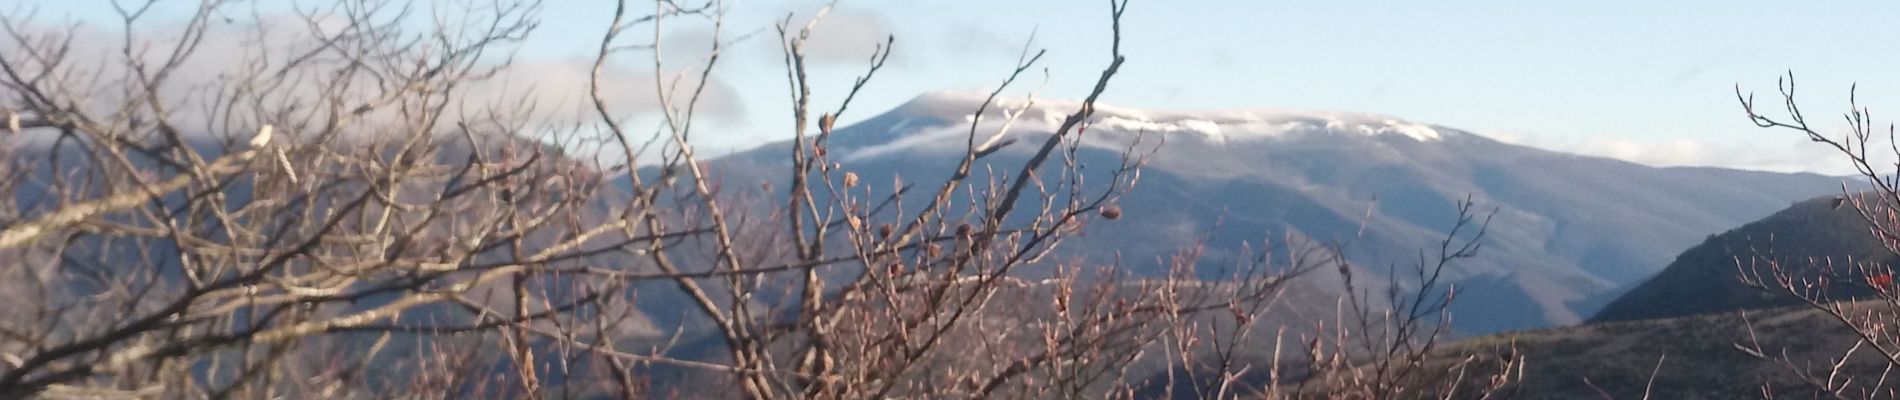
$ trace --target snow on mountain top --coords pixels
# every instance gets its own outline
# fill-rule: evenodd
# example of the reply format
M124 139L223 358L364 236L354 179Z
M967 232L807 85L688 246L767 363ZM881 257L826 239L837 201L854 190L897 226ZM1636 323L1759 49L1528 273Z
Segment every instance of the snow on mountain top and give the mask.
M1165 135L1169 143L1182 144L1196 143L1222 147L1311 135L1356 135L1368 137L1403 138L1423 142L1441 141L1446 134L1431 126L1388 116L1366 113L1303 111L1271 109L1145 110L1098 103L1080 143L1085 146L1122 150L1143 135ZM1065 117L1082 106L1079 100L1037 99L1032 107L1024 108L1029 99L1020 97L999 97L985 113L972 138L970 125L987 94L967 91L945 91L925 94L898 108L894 125L879 127L882 138L859 146L841 147L847 160L883 156L903 151L928 150L959 152L972 145L982 146L1003 141L1005 136L1046 134L1057 129ZM915 124L925 120L935 120L929 123Z
M1399 135L1420 141L1435 141L1444 138L1439 130L1428 125L1383 115L1369 113L1264 109L1149 110L1121 107L1099 102L1090 128L1133 132L1198 134L1213 142L1277 136L1300 132L1331 132L1354 133L1370 136ZM904 106L906 112L933 116L951 121L968 122L974 118L973 113L988 94L969 91L941 91L926 93ZM1060 123L1061 119L1081 106L1080 100L1036 99L1034 107L1025 111L1018 123L1021 129L1052 129ZM1021 109L1028 99L1019 97L999 97L985 116L985 120L1003 120L1007 115Z

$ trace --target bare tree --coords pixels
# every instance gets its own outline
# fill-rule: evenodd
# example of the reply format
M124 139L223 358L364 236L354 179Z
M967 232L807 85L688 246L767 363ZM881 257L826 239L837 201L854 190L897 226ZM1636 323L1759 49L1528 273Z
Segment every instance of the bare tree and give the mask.
M82 29L39 26L31 13L0 16L0 114L8 122L0 142L0 231L0 293L11 306L0 311L0 397L210 397L227 398L664 396L655 371L678 371L734 389L696 395L756 398L1129 398L1182 378L1196 397L1459 397L1503 388L1516 361L1482 374L1467 360L1448 377L1426 372L1421 360L1442 334L1451 292L1435 289L1448 263L1475 254L1483 229L1467 201L1434 263L1422 254L1416 291L1393 286L1380 297L1350 287L1350 319L1307 336L1304 362L1284 363L1278 347L1291 327L1259 322L1294 277L1345 263L1332 250L1293 238L1244 251L1226 280L1197 279L1204 244L1180 250L1165 276L1134 276L1057 251L1086 227L1139 211L1118 207L1159 141L1133 131L1106 172L1083 168L1081 134L1125 61L1120 44L1128 0L1107 0L1109 53L1093 87L1052 132L1009 132L1038 100L1006 100L1005 92L1042 62L1045 52L1026 50L977 109L958 159L941 182L870 182L828 151L842 116L890 58L895 37L868 52L864 71L833 109L816 104L805 49L830 5L803 22L786 17L777 26L791 100L784 190L745 190L723 178L720 164L695 150L717 64L736 39L725 35L726 2L657 0L644 6L621 0L595 49L583 123L549 123L529 97L471 98L512 66L514 46L536 30L539 4L531 0L473 1L424 11L398 1L344 0L279 16L251 9L247 23L224 22L246 11L229 1L204 0L183 24L153 28L154 0L117 8L123 38L89 38ZM651 61L653 109L640 114L619 106L609 68L630 55ZM701 59L668 60L664 31L693 23L715 32ZM639 307L670 298L690 309L688 320L657 333ZM1247 361L1270 331L1274 344L1270 362ZM684 354L676 349L703 336L716 354ZM1462 384L1466 376L1497 376L1478 389ZM1242 379L1264 369L1269 381ZM651 132L631 121L655 119Z
M1336 268L1345 288L1335 320L1313 322L1312 334L1290 344L1298 347L1288 350L1291 363L1282 360L1285 332L1275 335L1272 377L1263 392L1268 398L1407 399L1502 398L1514 397L1529 359L1518 354L1514 343L1454 354L1440 349L1451 334L1451 306L1459 292L1448 276L1456 261L1478 256L1495 209L1481 214L1470 197L1457 203L1455 219L1435 250L1420 250L1416 262L1403 269L1396 264L1389 267L1383 283L1367 284L1358 280L1336 244L1323 264Z
M487 50L522 38L535 28L533 2L507 2L467 8L467 25L414 36L400 27L413 10L389 2L345 2L290 18L291 43L270 42L266 21L254 21L245 41L268 48L241 55L214 78L203 80L203 48L234 8L229 2L205 1L174 32L148 32L142 23L157 2L117 8L126 35L116 53L93 65L78 30L44 30L25 14L0 19L11 43L0 58L13 146L44 146L39 157L13 157L5 168L26 202L8 204L0 235L12 279L7 292L22 302L7 311L0 390L7 397L75 390L225 397L274 397L291 389L312 397L363 396L362 373L380 363L379 352L409 334L444 336L491 331L517 350L527 349L520 334L527 322L598 305L618 288L614 284L565 287L561 296L530 296L568 283L547 279L546 266L589 255L593 247L653 242L663 237L624 236L613 223L587 226L580 217L601 190L596 167L555 157L550 149L518 135L525 121L508 108L458 109L461 90L507 66ZM514 289L510 312L481 314L503 286ZM382 334L365 350L342 338L357 334ZM515 383L533 388L535 374L527 372ZM328 351L341 348L360 353L348 358ZM401 321L405 318L441 317L437 322Z
M1852 344L1820 366L1786 353L1765 349L1758 338L1735 346L1745 354L1784 365L1790 376L1816 394L1839 398L1890 398L1900 394L1889 379L1894 367L1900 366L1900 338L1892 328L1900 318L1900 294L1894 291L1892 266L1865 260L1823 258L1802 260L1786 260L1758 255L1736 259L1742 284L1795 300L1800 304L1823 313L1851 333ZM1858 191L1843 183L1843 193L1832 201L1836 209L1846 205L1866 223L1865 232L1894 254L1900 254L1900 214L1895 213L1900 202L1900 163L1888 168L1879 158L1885 155L1900 156L1900 147L1894 147L1894 126L1889 123L1882 134L1869 109L1858 104L1853 87L1849 92L1850 109L1842 116L1850 129L1838 135L1824 133L1824 129L1810 124L1795 98L1795 78L1791 72L1777 81L1783 115L1771 116L1758 110L1752 94L1744 94L1738 84L1736 96L1750 121L1760 127L1793 130L1805 135L1811 142L1826 146L1852 166L1868 187ZM1767 396L1790 388L1763 388ZM1752 322L1750 337L1755 338Z

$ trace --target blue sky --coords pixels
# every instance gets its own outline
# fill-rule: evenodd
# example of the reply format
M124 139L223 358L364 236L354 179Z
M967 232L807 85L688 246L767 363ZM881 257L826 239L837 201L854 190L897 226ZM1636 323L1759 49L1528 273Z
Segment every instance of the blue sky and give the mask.
M1732 96L1735 84L1771 96L1778 73L1794 70L1810 117L1835 129L1850 84L1860 83L1862 104L1875 110L1900 108L1900 55L1882 45L1900 36L1900 4L1867 2L1617 1L1568 2L1452 1L1445 2L1137 0L1126 22L1124 51L1131 60L1104 100L1122 106L1169 109L1259 107L1377 112L1472 131L1513 142L1661 165L1713 165L1758 169L1842 172L1842 165L1791 132L1756 129L1744 119ZM859 71L871 45L889 33L898 39L893 63L861 96L847 122L868 117L928 90L986 88L998 83L1025 44L1049 50L1047 97L1083 96L1106 58L1107 6L1099 0L969 1L845 1L820 25L814 59L820 104L832 104ZM822 1L732 1L726 35L764 31L729 51L714 81L737 96L706 139L711 146L733 148L789 136L788 96L771 23L787 13L808 16ZM610 1L548 0L542 28L522 50L522 59L577 63L589 55L613 8ZM106 0L24 0L42 8L42 17L71 16L94 22ZM706 38L703 27L682 25L666 34L682 43ZM649 58L630 56L620 61L629 74L651 69ZM1040 74L1019 86L1027 91L1041 84Z

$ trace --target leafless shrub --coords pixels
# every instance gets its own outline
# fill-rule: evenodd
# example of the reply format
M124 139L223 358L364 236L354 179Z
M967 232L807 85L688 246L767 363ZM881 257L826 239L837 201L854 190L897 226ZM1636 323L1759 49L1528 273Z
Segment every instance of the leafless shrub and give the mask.
M1274 325L1275 356L1262 365L1241 358L1264 336L1259 319L1295 276L1343 261L1292 239L1241 257L1228 280L1203 281L1192 274L1203 246L1182 250L1165 277L1135 277L1051 255L1087 225L1121 219L1117 199L1135 186L1154 144L1134 139L1106 173L1083 173L1079 134L1125 60L1119 45L1127 0L1108 1L1110 56L1091 92L1046 137L985 130L984 119L1017 118L998 98L1045 54L1026 51L977 112L959 161L942 182L872 183L826 152L839 118L884 65L895 39L871 51L867 67L835 108L816 112L804 55L810 31L826 15L777 25L793 101L786 192L733 190L692 140L715 66L732 39L721 36L727 3L656 0L645 15L623 0L597 46L587 87L592 123L549 127L529 101L472 102L467 93L511 67L510 48L536 28L534 0L466 1L425 31L413 30L416 10L401 1L347 0L275 20L255 15L237 60L202 49L237 10L230 2L206 0L175 31L153 32L143 23L156 1L119 8L125 39L95 60L77 31L31 26L32 14L0 16L7 42L0 49L0 116L6 117L0 200L0 297L0 397L428 398L725 395L752 398L950 398L1139 397L1154 383L1135 366L1157 364L1182 371L1197 397L1454 397L1497 391L1517 364L1458 363L1456 377L1427 373L1421 359L1440 337L1451 292L1434 290L1447 263L1475 254L1482 231L1467 204L1433 264L1422 255L1417 292L1390 287L1388 314L1368 295L1351 295L1348 317L1305 343L1309 364L1283 376L1279 346L1290 327ZM631 127L605 76L612 58L651 55L657 130L645 135ZM627 33L674 23L707 23L715 34L706 58L679 64L660 57L668 43L630 39ZM694 315L676 326L654 326L636 305L666 297L682 299ZM686 371L732 392L684 393L650 384L657 369ZM674 352L703 326L715 356L684 356ZM999 150L1020 140L1030 149L1022 162L997 162ZM1460 383L1483 373L1497 375L1481 388ZM1271 370L1265 388L1241 376Z
M1796 358L1783 351L1764 348L1758 339L1734 345L1738 350L1753 357L1782 364L1793 378L1808 385L1807 391L1836 398L1890 398L1899 394L1890 379L1894 366L1900 366L1900 340L1893 328L1900 317L1900 293L1894 292L1892 266L1848 259L1812 259L1799 262L1759 256L1737 259L1742 284L1797 300L1806 307L1822 311L1853 334L1853 343L1822 364ZM1882 135L1870 111L1856 102L1853 89L1849 91L1850 109L1843 117L1850 130L1836 137L1810 124L1795 99L1795 79L1791 73L1777 81L1784 115L1770 116L1758 110L1752 94L1744 94L1738 85L1736 96L1749 119L1759 127L1794 130L1802 133L1813 142L1829 147L1849 163L1866 182L1868 190L1857 193L1843 184L1843 193L1833 201L1836 209L1846 205L1866 222L1866 233L1881 243L1889 252L1900 255L1900 215L1894 206L1900 205L1900 163L1890 169L1876 159L1885 154L1900 155L1900 147L1893 147L1895 129L1890 123ZM1764 388L1764 395L1771 396L1790 388ZM1865 293L1863 299L1851 296Z
M1521 381L1527 358L1517 354L1515 345L1504 345L1488 353L1463 354L1448 361L1433 358L1445 356L1433 352L1447 339L1452 316L1449 307L1456 298L1457 288L1447 282L1448 267L1458 260L1477 256L1493 214L1480 215L1469 197L1458 203L1457 217L1434 253L1421 250L1409 277L1398 277L1396 265L1383 287L1363 287L1356 283L1345 261L1335 258L1331 263L1337 267L1346 287L1339 318L1330 325L1320 324L1316 335L1302 343L1307 375L1292 385L1277 384L1268 387L1268 394L1282 396L1363 399L1404 398L1504 398L1515 394L1515 383Z

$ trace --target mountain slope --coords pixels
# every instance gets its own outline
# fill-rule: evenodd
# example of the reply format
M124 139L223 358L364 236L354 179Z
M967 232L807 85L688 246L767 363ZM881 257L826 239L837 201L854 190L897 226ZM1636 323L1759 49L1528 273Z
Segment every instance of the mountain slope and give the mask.
M1826 377L1828 367L1855 344L1856 336L1824 313L1799 307L1766 309L1744 316L1735 313L1591 324L1490 336L1453 343L1435 350L1425 364L1445 365L1473 354L1499 354L1507 350L1526 358L1522 381L1510 389L1524 398L1555 399L1647 398L1666 399L1715 399L1764 398L1763 385L1772 388L1773 398L1814 398L1827 397L1796 377L1779 358L1785 355L1795 364ZM1876 353L1863 348L1842 366L1844 372L1863 379L1856 387L1864 387L1880 375L1885 363ZM1759 352L1776 360L1763 360L1746 354L1741 348ZM1856 398L1860 395L1852 389L1846 395Z
M1507 144L1459 130L1371 114L1267 110L1153 111L1101 105L1083 136L1078 158L1084 166L1114 165L1117 152L1140 135L1146 146L1163 141L1136 189L1121 205L1129 212L1124 221L1094 229L1067 249L1072 254L1103 261L1115 260L1138 273L1159 274L1152 260L1203 238L1212 248L1202 268L1215 275L1242 242L1292 235L1343 244L1345 257L1367 275L1405 274L1423 250L1433 251L1455 218L1454 204L1468 195L1497 210L1483 254L1451 271L1467 301L1459 303L1457 327L1466 332L1490 332L1579 322L1616 293L1659 270L1679 250L1714 232L1762 217L1790 203L1835 191L1839 180L1823 176L1700 168L1657 168L1610 159L1572 155ZM971 114L983 98L968 93L928 94L891 111L839 130L827 147L835 159L869 183L934 182L944 177L969 142ZM1009 134L1019 142L986 159L998 167L1018 164L1077 102L1042 101L1022 113ZM789 144L780 143L728 156L723 162L763 171L782 164ZM975 130L980 143L1002 125L1003 113L991 111ZM777 182L784 178L766 173L734 172L733 176ZM1005 106L1021 106L1021 99L1006 99Z
M1835 208L1833 195L1799 203L1768 217L1708 238L1701 244L1687 250L1660 273L1608 304L1592 321L1613 321L1671 317L1749 309L1794 305L1796 300L1784 295L1766 293L1742 286L1738 279L1738 261L1745 265L1760 265L1755 262L1773 260L1784 265L1805 269L1814 261L1824 262L1831 260L1837 265L1845 266L1855 262L1874 262L1890 264L1900 260L1869 235L1863 218L1851 207ZM1847 285L1830 285L1830 296L1841 299L1867 294L1865 289Z

